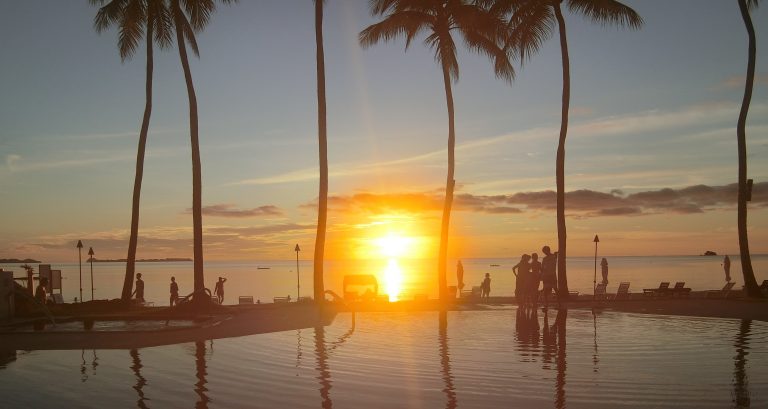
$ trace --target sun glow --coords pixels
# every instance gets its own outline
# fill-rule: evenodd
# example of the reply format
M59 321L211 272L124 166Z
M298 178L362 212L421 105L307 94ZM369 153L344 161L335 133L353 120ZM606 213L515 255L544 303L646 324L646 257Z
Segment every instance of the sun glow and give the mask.
M389 295L389 301L392 302L398 301L402 288L402 272L396 260L394 259L389 259L388 264L384 272L384 276L387 294Z
M376 244L378 245L380 253L385 257L391 259L402 257L408 252L412 239L398 235L392 234L391 233L386 236L376 240Z
M397 301L402 291L403 274L397 259L408 255L412 248L413 239L389 232L386 236L376 239L376 243L382 256L388 260L384 273L385 288L391 302Z

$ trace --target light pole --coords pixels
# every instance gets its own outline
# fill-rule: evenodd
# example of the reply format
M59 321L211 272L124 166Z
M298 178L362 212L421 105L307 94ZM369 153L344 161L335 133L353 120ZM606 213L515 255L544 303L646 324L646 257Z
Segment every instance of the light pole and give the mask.
M596 278L597 256L597 251L599 240L598 234L597 236L596 234L593 240L595 244L595 252L594 265L593 286L593 302L595 301L596 297Z
M92 302L94 299L94 293L93 270L94 252L92 247L90 247L88 253L90 257L89 259L90 263L91 271L91 284Z
M297 278L297 297L296 301L298 302L300 295L300 288L299 267L299 253L301 250L299 246L299 244L296 244L294 251L296 252L296 258Z
M79 256L79 281L80 287L79 291L80 295L80 302L82 302L82 251L83 245L81 241L82 240L78 240L77 245Z

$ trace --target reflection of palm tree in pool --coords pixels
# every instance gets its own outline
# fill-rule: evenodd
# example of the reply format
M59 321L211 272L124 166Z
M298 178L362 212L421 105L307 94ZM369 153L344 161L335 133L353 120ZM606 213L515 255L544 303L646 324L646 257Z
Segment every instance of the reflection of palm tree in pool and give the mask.
M567 309L559 309L555 321L554 327L556 331L557 339L557 355L556 359L557 369L556 385L555 406L558 409L566 408L565 390L566 378L566 369L567 365L566 356L566 331Z
M738 334L734 340L734 347L736 350L736 354L734 357L734 368L733 387L732 400L736 408L743 408L750 407L751 401L748 384L748 377L746 371L746 357L748 354L751 325L751 320L743 319L740 325L740 329Z
M441 310L439 313L439 332L438 336L440 356L441 361L442 377L445 384L443 391L446 395L447 401L445 407L451 409L458 408L455 390L453 382L453 377L451 372L450 357L448 346L447 327L447 311Z
M330 397L330 390L332 386L330 370L327 362L328 358L325 343L324 327L319 326L315 328L315 344L316 366L318 373L317 379L318 379L320 385L321 407L325 409L329 409L334 406Z
M195 341L195 357L196 377L198 380L195 384L195 393L198 395L199 399L196 403L195 407L201 409L208 408L208 403L211 399L206 395L208 390L206 386L207 382L207 375L206 352L205 341Z
M132 359L132 365L130 368L133 372L136 378L136 383L133 387L134 390L136 390L138 397L137 403L137 407L142 409L147 408L145 401L148 400L145 396L143 389L144 385L146 385L146 379L142 376L141 372L141 368L143 367L139 353L137 349L131 349L129 353Z

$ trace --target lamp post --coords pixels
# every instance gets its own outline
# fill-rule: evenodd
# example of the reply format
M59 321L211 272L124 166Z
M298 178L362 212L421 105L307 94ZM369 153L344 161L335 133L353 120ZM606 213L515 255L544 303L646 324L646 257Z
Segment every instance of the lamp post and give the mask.
M596 297L596 278L597 256L597 251L599 240L598 234L597 236L596 234L593 240L595 244L595 252L594 265L593 286L593 302L595 301Z
M296 244L294 251L296 252L296 258L297 278L297 297L296 301L298 302L300 295L300 288L299 267L299 253L301 250L299 246L299 244Z
M94 291L93 272L93 268L94 254L95 254L92 247L90 247L88 253L90 257L89 259L90 263L91 271L91 284L92 302L94 299Z
M80 287L79 291L80 295L80 302L82 302L82 251L83 245L81 241L82 240L78 240L77 245L79 256L79 281Z

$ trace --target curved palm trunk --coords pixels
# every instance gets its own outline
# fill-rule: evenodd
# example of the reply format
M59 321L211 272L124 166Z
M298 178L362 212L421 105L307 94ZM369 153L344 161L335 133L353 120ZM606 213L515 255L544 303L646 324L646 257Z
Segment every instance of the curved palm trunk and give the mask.
M192 202L193 230L193 253L194 291L198 292L204 289L204 284L202 232L201 189L202 191L201 172L201 164L199 147L198 128L198 117L196 96L192 79L184 38L179 24L176 24L176 34L180 58L183 69L188 94L190 122L190 132L192 156L193 195ZM177 10L178 13L182 12Z
M570 97L570 74L568 50L564 19L558 1L553 6L558 24L561 49L563 76L562 108L561 117L561 125L557 152L556 163L557 208L556 213L558 233L558 288L557 292L559 299L564 300L569 297L566 268L566 249L567 241L565 213L564 169L565 163L565 145L567 134Z
M153 31L152 24L147 24L146 40L147 55L145 92L146 96L145 107L139 137L133 193L131 222L125 278L121 296L122 301L126 301L130 300L133 290L139 221L141 187L143 178L143 169L146 144L152 108L153 58Z
M315 0L315 20L317 57L317 87L318 109L318 131L320 175L318 207L318 217L314 256L314 298L318 303L324 299L323 270L327 215L328 175L327 142L326 109L324 53L322 25L323 21L323 0Z
M737 124L738 166L738 194L737 217L739 244L741 263L747 295L751 297L763 297L757 284L752 266L748 243L747 220L747 202L749 195L747 181L746 122L751 100L754 81L756 50L756 36L747 5L745 0L738 0L739 7L748 33L748 62L743 100Z
M438 272L439 299L444 302L447 297L447 259L448 237L453 196L455 182L454 177L454 170L455 166L454 161L455 138L454 117L454 106L452 92L450 75L446 66L442 65L449 123L448 146L448 172L446 182L446 188L443 213L442 217L440 243L439 249Z

